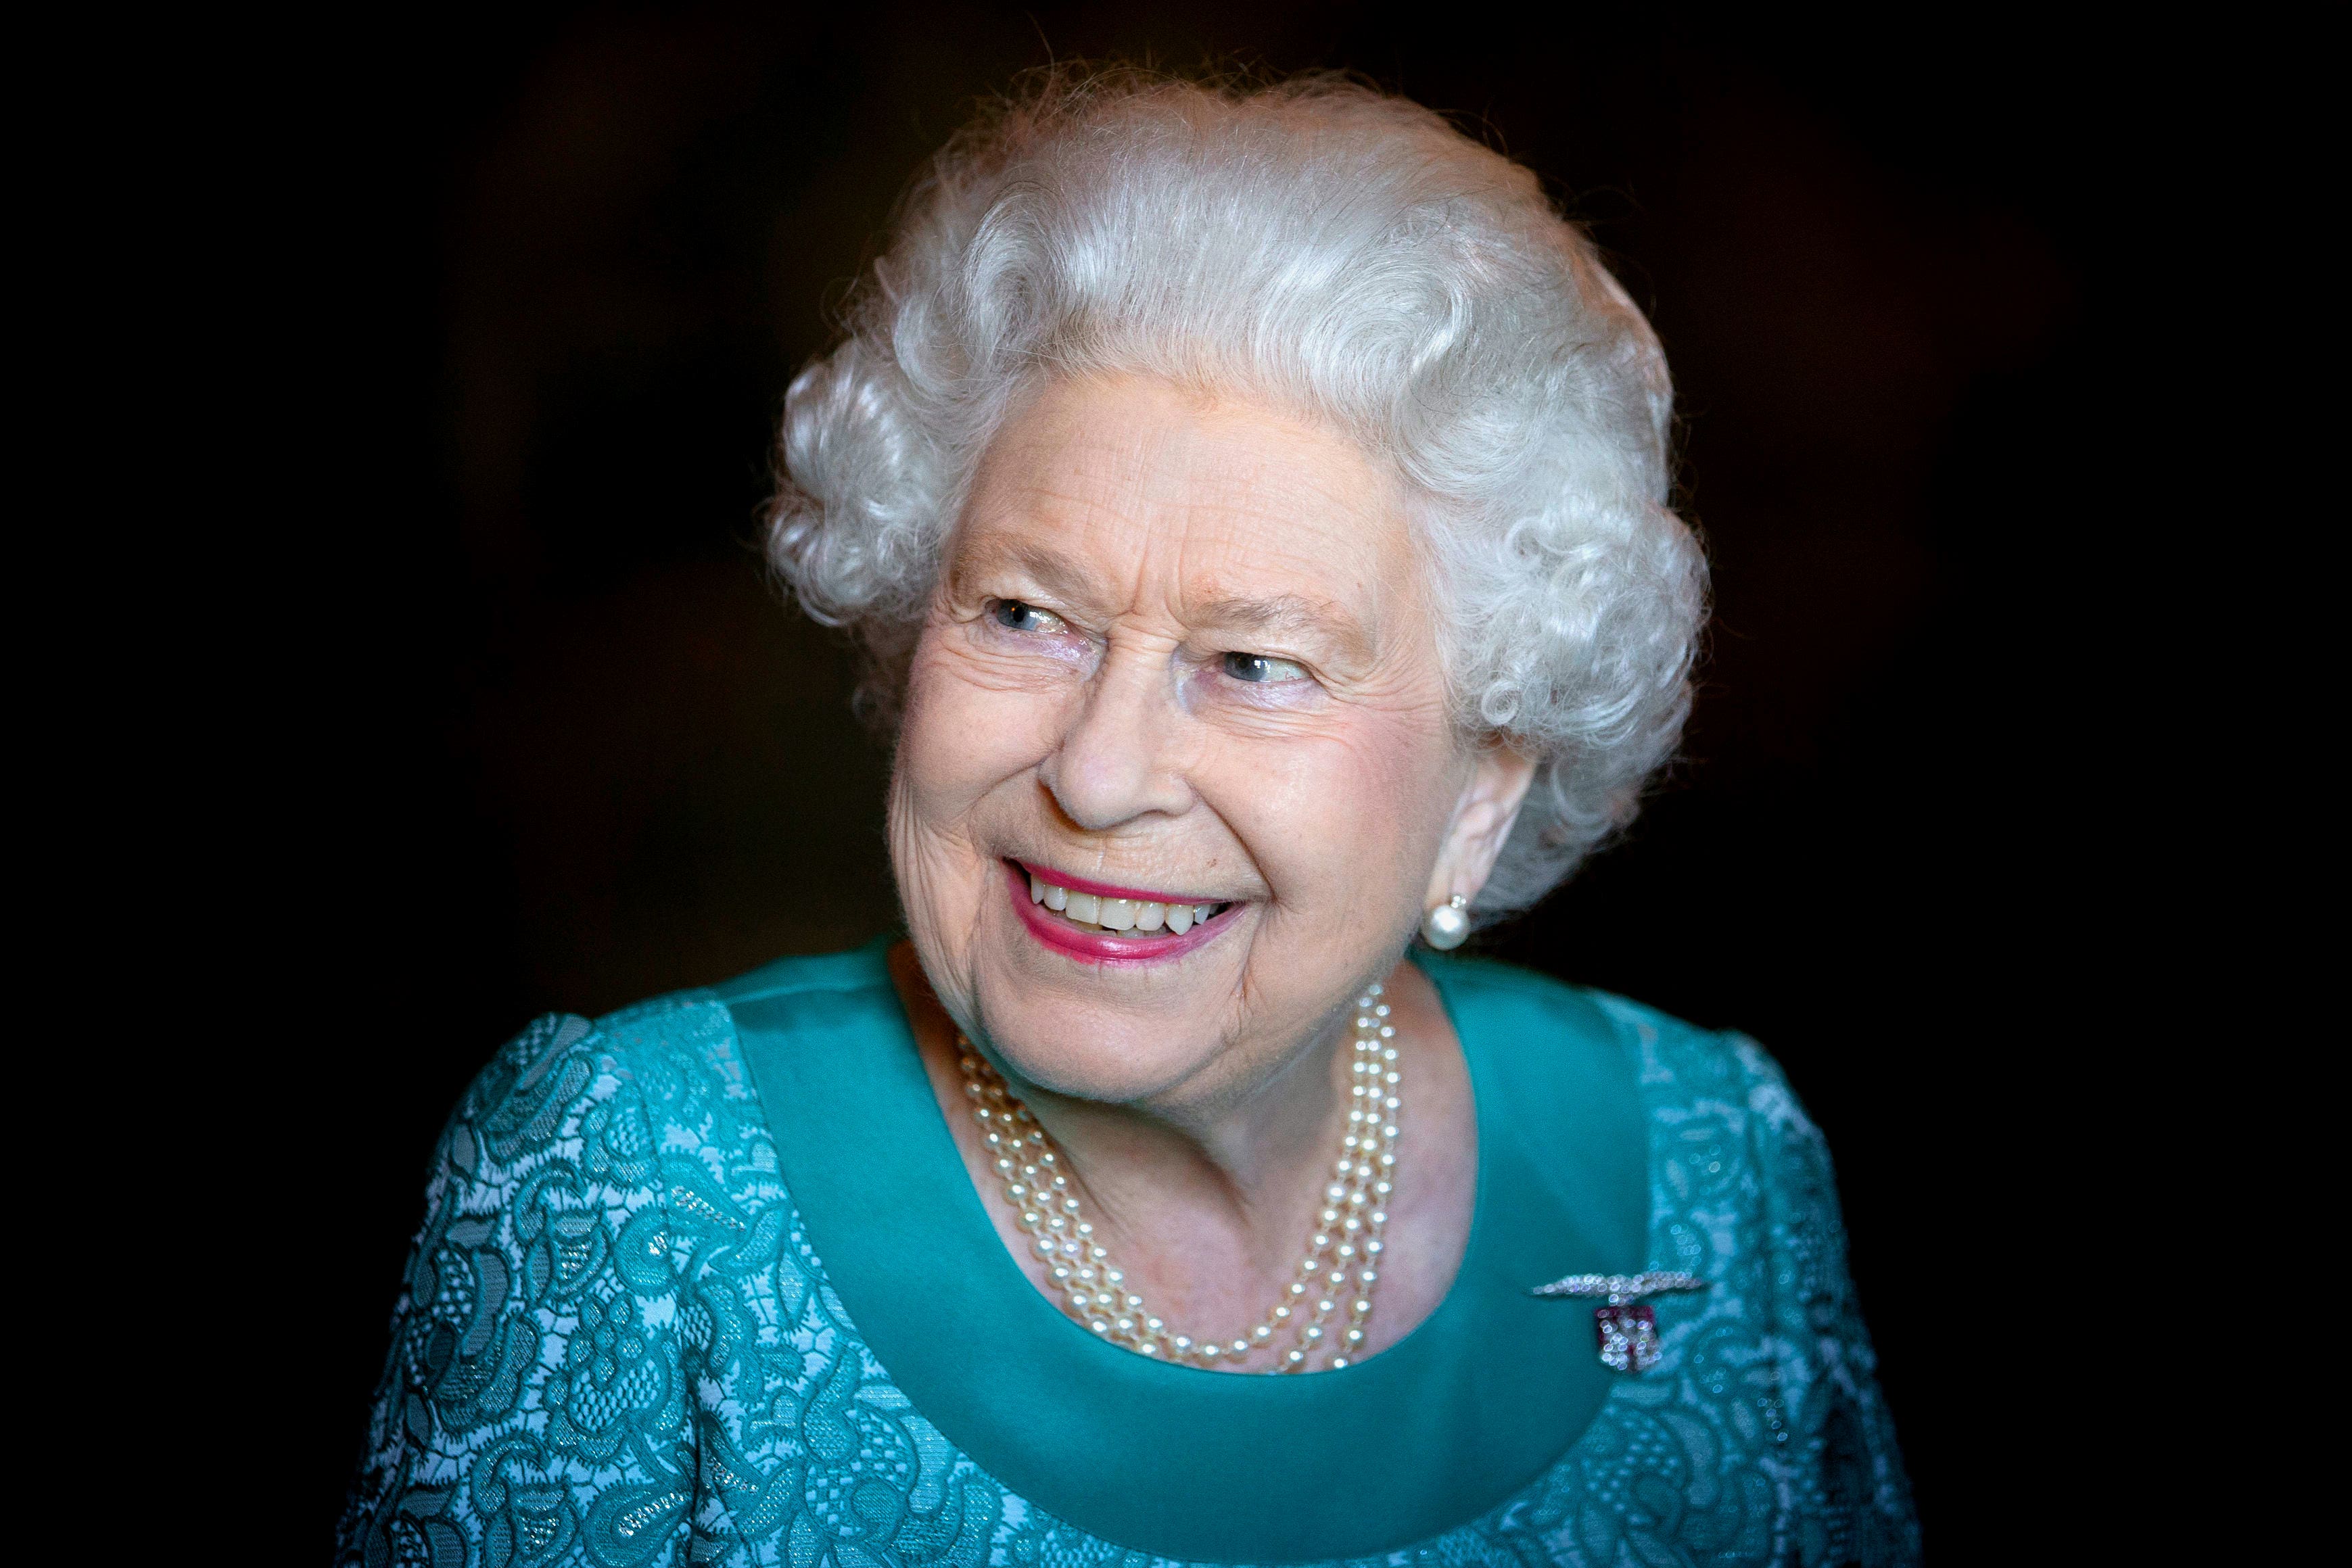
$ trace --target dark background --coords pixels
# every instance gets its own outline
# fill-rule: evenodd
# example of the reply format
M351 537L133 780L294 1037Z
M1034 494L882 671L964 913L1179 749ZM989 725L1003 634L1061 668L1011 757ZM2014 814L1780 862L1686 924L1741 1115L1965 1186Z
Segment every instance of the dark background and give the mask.
M2065 1448L2064 1422L2019 1424L2015 1296L1987 1282L2069 1245L2046 1202L2074 1012L2054 995L2116 768L2080 671L2079 605L2127 505L2116 348L2136 307L2115 264L2159 119L2111 93L2128 68L2105 44L2040 19L1746 23L1320 3L930 7L891 1L851 8L538 6L353 22L290 41L301 68L219 112L244 128L234 183L262 246L213 331L258 370L248 511L225 548L246 583L215 632L243 653L247 784L218 824L221 866L268 895L251 942L286 1001L244 1046L331 1150L278 1196L306 1359L287 1390L314 1438L274 1461L292 1537L323 1542L356 1449L431 1143L457 1093L499 1042L540 1010L597 1010L871 936L894 918L878 815L885 759L846 717L845 651L778 602L751 547L783 385L815 350L907 178L984 95L1055 57L1349 68L1445 111L1534 168L1594 235L1664 337L1680 389L1680 501L1714 559L1717 614L1685 753L1632 834L1545 907L1484 940L1502 956L1756 1035L1778 1054L1837 1151L1858 1279L1936 1558L1965 1563L2040 1539L2043 1459Z

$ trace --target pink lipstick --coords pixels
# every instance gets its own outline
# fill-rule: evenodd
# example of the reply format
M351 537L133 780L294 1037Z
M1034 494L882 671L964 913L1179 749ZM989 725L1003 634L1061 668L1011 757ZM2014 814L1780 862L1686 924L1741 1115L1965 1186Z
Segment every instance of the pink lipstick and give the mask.
M1087 963L1144 964L1171 962L1199 948L1225 930L1233 903L1118 886L1007 860L1007 891L1026 929L1042 944ZM1076 900L1092 909L1105 902L1124 900L1135 905L1176 906L1189 927L1180 931L1171 918L1160 931L1133 934L1103 928L1059 915L1033 897L1031 878L1058 891L1057 904ZM1208 917L1195 919L1191 912L1202 904L1212 908Z

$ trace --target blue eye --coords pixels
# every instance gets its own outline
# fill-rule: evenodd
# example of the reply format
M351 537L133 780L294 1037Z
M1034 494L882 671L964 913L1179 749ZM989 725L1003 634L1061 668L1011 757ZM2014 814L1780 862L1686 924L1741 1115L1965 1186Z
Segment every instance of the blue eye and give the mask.
M1002 626L1017 631L1049 631L1061 624L1059 617L1022 601L1004 600L996 601L992 610L994 618Z
M1307 678L1305 670L1295 662L1262 655L1241 653L1228 653L1222 657L1224 673L1235 680L1252 684L1276 684Z

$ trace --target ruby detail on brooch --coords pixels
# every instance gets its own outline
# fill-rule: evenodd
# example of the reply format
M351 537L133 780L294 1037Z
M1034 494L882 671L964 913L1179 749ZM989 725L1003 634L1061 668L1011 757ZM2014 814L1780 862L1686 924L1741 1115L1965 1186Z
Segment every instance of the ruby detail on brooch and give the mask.
M1606 1303L1594 1310L1598 1355L1602 1364L1615 1371L1637 1375L1653 1369L1661 1359L1662 1348L1654 1309L1641 1301L1649 1295L1706 1289L1705 1281L1681 1271L1648 1271L1635 1275L1571 1275L1531 1290L1529 1294L1546 1298L1603 1298Z
M1652 1369L1658 1362L1660 1351L1654 1309L1646 1305L1617 1305L1595 1309L1599 1360L1616 1372L1643 1373Z

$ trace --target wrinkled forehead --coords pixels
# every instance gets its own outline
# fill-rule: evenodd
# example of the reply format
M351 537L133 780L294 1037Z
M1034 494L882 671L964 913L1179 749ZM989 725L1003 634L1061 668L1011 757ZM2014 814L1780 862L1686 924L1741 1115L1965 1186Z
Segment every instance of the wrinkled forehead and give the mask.
M1130 614L1151 607L1192 620L1350 622L1360 638L1377 639L1381 624L1421 601L1410 529L1400 487L1388 470L1343 436L1246 401L1215 399L1147 380L1070 382L1048 390L1008 423L985 455L951 548L950 574L1018 572L1080 609Z

